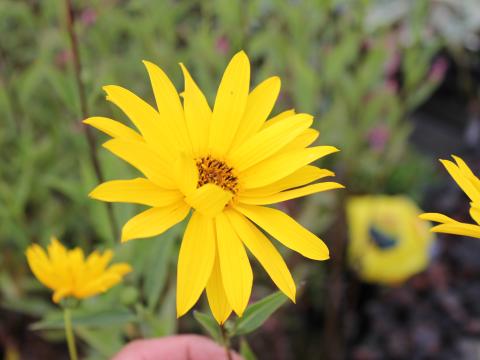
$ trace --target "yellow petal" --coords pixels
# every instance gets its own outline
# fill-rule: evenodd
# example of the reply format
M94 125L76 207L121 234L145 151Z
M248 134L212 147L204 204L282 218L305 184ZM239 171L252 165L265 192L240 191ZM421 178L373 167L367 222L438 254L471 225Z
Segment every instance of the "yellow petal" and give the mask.
M184 219L188 214L190 207L183 203L179 203L172 206L159 208L151 208L137 215L128 221L124 226L122 230L122 237L121 241L124 242L134 239L150 237L159 235L171 227Z
M147 143L156 151L159 153L175 154L173 150L177 148L176 144L165 130L164 122L160 119L160 114L151 106L132 92L119 86L112 85L102 87L107 94L107 99L119 107L131 120L141 133Z
M207 152L210 125L212 113L207 101L204 95L195 82L186 68L183 64L180 64L184 76L185 86L185 90L183 94L185 118L189 135L192 145L193 153L195 157L202 156Z
M83 252L80 248L76 248L67 252L67 260L70 271L72 278L71 283L72 291L75 291L81 284L85 282L86 268L85 269L84 256Z
M299 169L290 175L282 179L264 187L249 189L242 189L238 196L253 197L259 197L271 195L285 190L306 185L322 178L335 175L333 172L326 169L322 169L311 165L307 165Z
M222 188L214 184L208 183L197 189L185 197L185 202L206 217L214 217L225 208L226 204L230 201L233 195L230 191L223 190Z
M273 117L269 120L264 123L262 127L262 129L265 129L275 124L284 119L292 116L295 115L295 111L294 109L290 109L285 111L284 111L277 115Z
M326 191L334 189L344 188L344 186L338 183L334 182L324 182L315 184L292 190L280 192L276 194L271 195L262 197L239 197L239 203L258 205L263 205L272 204L296 198L301 197L315 193Z
M206 290L208 302L214 317L219 324L223 324L227 320L231 313L232 309L226 297L226 296L222 279L218 254L216 254L214 263L211 275L207 284Z
M224 213L219 213L215 219L216 226L218 254L219 258L222 279L227 299L229 303L238 316L242 316L250 297L253 279L253 275L247 254L241 241Z
M52 236L51 241L47 248L48 250L48 254L53 264L54 263L60 263L64 262L67 257L67 250L60 242L56 237Z
M48 254L52 268L53 273L56 274L55 283L54 288L69 287L71 283L72 279L71 273L68 269L69 266L68 261L68 253L66 248L61 244L57 238L52 236L51 241L47 248Z
M185 231L181 245L178 259L177 282L177 318L186 313L196 302L205 288L212 271L216 251L215 247L214 226L213 219L205 217L198 212L194 212Z
M97 186L89 195L90 198L108 202L120 202L133 203L147 205L154 207L164 207L180 201L183 197L183 194L177 190L167 190L163 189L148 179L140 178L129 180L118 180L108 181Z
M299 114L286 119L264 130L259 132L251 137L242 144L228 156L230 162L237 172L241 172L265 159L275 153L295 138L306 129L311 126L313 120L312 116L305 114Z
M480 225L480 206L472 203L471 206L470 210L470 214L472 218L476 223Z
M231 210L225 212L237 234L245 245L258 260L280 290L295 303L296 286L289 270L285 262L280 254L275 247L258 228L254 225L242 215L235 211Z
M279 210L265 207L248 205L237 205L235 208L246 216L251 220L270 234L284 245L308 258L316 260L325 260L329 258L329 250L322 240L299 224L289 216Z
M143 141L143 138L135 131L119 122L109 118L103 117L89 117L82 122L96 128L101 131L114 138L122 138L128 140L139 141Z
M279 180L291 174L300 168L324 156L338 151L337 148L330 146L318 146L275 155L263 161L241 173L239 177L241 182L242 187L246 189L262 187Z
M181 154L177 159L173 167L173 176L175 179L177 186L184 195L188 195L192 193L196 189L198 181L198 170L194 160L190 157L183 154Z
M242 144L247 139L258 131L262 126L272 110L276 101L280 90L281 82L279 77L274 76L265 80L261 83L248 95L245 113L242 119L234 140L232 147L234 149Z
M319 135L319 133L317 130L309 128L310 129L306 129L299 135L283 148L282 147L282 152L286 152L307 147L308 146L315 142Z
M476 189L476 190L480 192L480 181L477 176L473 173L466 163L461 158L454 155L452 155L453 158L456 162L460 170L464 175L464 176L468 178L472 184Z
M109 267L108 272L114 273L120 276L123 276L133 271L132 267L127 263L116 263Z
M123 277L127 274L132 271L131 265L124 263L116 263L108 268L103 270L97 274L90 274L88 280L76 287L75 292L75 296L78 298L84 298L92 296L106 291L117 284L121 282Z
M108 264L111 260L113 256L113 252L111 250L107 250L100 254L96 251L95 251L89 255L86 261L86 266L88 270L90 276L94 278L100 275L106 268Z
M211 153L214 157L221 158L228 150L231 147L234 136L244 115L249 90L250 74L250 66L248 58L242 50L233 57L226 69L222 79L218 90L212 115L212 119L209 137L209 146Z
M73 295L73 293L72 289L68 288L60 288L55 290L52 297L52 301L55 303L59 303L62 299L70 295Z
M433 232L445 233L480 238L480 226L476 225L457 222L458 223L452 223L437 225L430 230Z
M122 281L122 277L119 275L115 273L109 271L105 273L104 273L102 277L99 280L100 284L98 286L98 293L100 293L104 292L108 290Z
M26 255L29 266L32 272L39 281L46 286L52 289L54 289L56 283L55 279L55 275L53 271L52 267L46 254L44 250L37 244L33 244L27 248Z
M458 185L473 202L480 203L480 191L475 188L475 187L453 162L446 160L440 160L447 170L451 176Z
M103 146L117 156L130 164L139 170L148 178L159 186L166 189L176 189L177 186L168 175L171 167L156 153L152 150L144 142L130 141L119 139L114 139L106 142Z
M457 221L445 215L438 213L424 213L420 215L419 214L419 218L424 220L429 221L444 223L457 222Z
M169 130L169 136L172 136L176 141L179 147L188 153L191 153L191 143L188 134L182 106L176 89L166 74L156 65L147 61L143 61L149 75L151 82L157 105L160 115L165 124L167 124Z

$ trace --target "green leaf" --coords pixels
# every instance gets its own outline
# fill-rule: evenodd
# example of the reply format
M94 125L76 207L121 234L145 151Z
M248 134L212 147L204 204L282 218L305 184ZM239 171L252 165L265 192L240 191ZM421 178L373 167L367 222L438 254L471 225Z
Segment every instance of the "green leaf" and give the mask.
M258 328L281 306L289 299L281 292L277 292L249 306L242 317L237 320L234 335L240 335L247 334L252 332Z
M103 358L111 358L114 354L120 350L123 344L122 341L122 335L121 330L117 327L113 327L102 329L90 329L81 326L77 326L75 330L76 334L92 348L96 350Z
M53 309L50 303L46 302L42 299L32 296L28 298L16 298L6 299L2 301L1 306L9 310L19 312L25 313L34 316L39 317ZM3 292L5 293L4 285L0 280L1 287Z
M158 334L154 334L154 336L165 336L174 335L178 330L178 322L176 316L176 288L173 283L166 293L162 300L162 304L159 308L157 318L161 322L162 326L162 332Z
M242 338L240 344L240 353L242 357L246 360L257 360L257 358L254 353L250 346L245 338Z
M158 302L163 289L167 280L168 269L171 262L175 241L175 232L171 231L162 239L154 239L157 241L152 241L150 257L145 260L148 262L145 272L145 282L144 287L147 299L147 305L149 309L154 309Z
M97 327L103 327L115 325L119 326L132 321L136 319L135 315L126 309L118 308L120 309L89 311L81 310L73 311L72 316L72 321L74 326ZM50 316L38 322L34 323L30 326L30 330L60 329L64 329L64 321L62 312L55 312Z
M220 342L221 338L221 331L219 326L212 316L209 315L198 311L194 311L194 317L197 321L207 332L212 338L218 342Z
M142 308L139 314L143 337L162 337L176 334L178 324L176 316L176 287L172 284L162 298L161 304L155 312L148 308Z

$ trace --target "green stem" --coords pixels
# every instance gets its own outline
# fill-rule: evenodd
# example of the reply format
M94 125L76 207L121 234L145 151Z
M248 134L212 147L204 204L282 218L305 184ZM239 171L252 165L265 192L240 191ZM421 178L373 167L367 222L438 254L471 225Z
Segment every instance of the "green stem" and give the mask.
M224 326L223 324L221 325L220 325L223 343L225 349L226 355L226 359L229 360L233 360L232 354L230 350L230 338L227 331Z
M79 99L81 115L84 120L89 117L88 107L84 82L81 75L82 69L78 37L75 31L75 21L72 0L65 0L67 30L70 41L75 79ZM99 159L96 152L96 146L95 137L90 126L83 125L83 128L89 148L90 157L97 179L101 183L105 182ZM111 203L106 203L108 217L110 224L113 237L116 239L118 238L117 224Z
M68 308L64 308L64 316L65 330L68 347L70 358L70 360L78 360L78 358L73 331L71 317L71 310Z

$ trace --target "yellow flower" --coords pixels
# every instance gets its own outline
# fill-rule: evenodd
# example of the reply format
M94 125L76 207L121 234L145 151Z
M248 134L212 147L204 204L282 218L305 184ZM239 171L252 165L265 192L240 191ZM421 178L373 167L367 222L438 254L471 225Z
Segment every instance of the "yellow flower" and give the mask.
M107 250L102 253L95 251L85 259L83 251L79 248L68 250L53 236L48 247L48 255L38 244L33 244L27 248L26 254L29 265L36 278L44 285L54 291L53 296L53 300L56 304L62 299L68 297L73 297L81 299L93 296L106 291L117 284L122 280L123 276L131 271L131 267L125 263L118 263L106 268L113 255L112 251Z
M347 204L347 214L349 230L349 239L348 252L349 262L361 278L368 282L387 284L393 284L401 282L426 268L429 262L430 249L432 244L433 236L428 230L428 225L418 219L420 211L414 202L403 196L364 196L351 198Z
M183 315L196 303L205 288L213 316L222 324L234 310L240 317L249 301L253 277L252 271L245 247L255 256L278 287L294 301L296 289L291 275L284 261L275 247L258 227L262 228L284 245L311 259L324 260L330 256L324 242L281 211L264 206L343 186L334 182L312 183L334 173L307 164L339 150L331 146L310 146L318 136L318 132L310 128L313 120L311 115L286 111L266 121L276 101L280 88L280 78L271 76L249 93L250 73L249 60L244 52L239 52L233 58L225 71L218 90L213 110L185 67L180 63L185 82L182 102L173 84L160 68L149 62L144 62L150 78L158 109L154 108L128 90L117 86L105 86L107 98L126 113L139 132L110 119L102 117L88 118L85 122L114 137L103 146L139 170L146 178L110 181L102 184L92 191L90 197L104 201L137 203L152 207L127 221L122 231L122 241L158 235L182 220L194 209L184 234L179 254L177 277L177 316Z
M471 199L470 208L470 216L477 224L463 223L455 220L445 215L437 213L425 213L420 215L421 219L437 222L442 224L434 226L430 231L435 232L453 234L480 238L480 181L473 173L464 161L459 157L452 155L456 163L446 160L440 160L447 170L450 175L464 192Z

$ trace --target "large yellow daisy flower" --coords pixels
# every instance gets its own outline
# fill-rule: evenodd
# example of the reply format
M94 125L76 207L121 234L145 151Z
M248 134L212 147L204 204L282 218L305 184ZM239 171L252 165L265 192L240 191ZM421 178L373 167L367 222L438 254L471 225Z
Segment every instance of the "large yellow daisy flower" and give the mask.
M440 160L451 176L459 186L470 199L470 215L476 224L463 223L455 220L445 215L437 213L425 213L419 216L423 219L440 223L441 224L435 226L430 230L433 232L445 233L480 238L480 179L476 177L465 162L459 157L452 155L455 162L444 160Z
M218 90L213 110L185 67L180 63L185 81L183 105L173 84L160 68L149 62L144 62L150 77L158 111L130 91L118 86L106 86L107 99L117 105L132 121L139 133L111 119L100 117L89 118L84 122L114 137L103 146L139 170L146 178L110 181L100 185L89 194L93 198L110 202L128 202L152 206L128 221L123 228L122 241L158 235L185 218L193 210L184 235L179 254L177 278L177 316L183 315L196 303L205 288L213 316L222 324L234 310L240 317L248 303L252 286L253 275L245 247L255 256L281 291L294 301L296 289L291 275L278 251L258 227L264 230L286 246L311 259L324 260L329 257L328 248L319 238L279 210L264 206L318 192L343 187L335 182L312 183L334 173L308 164L338 150L331 146L310 146L318 136L318 132L310 128L313 120L311 115L286 111L267 121L279 93L280 81L279 77L270 77L249 93L250 75L250 64L245 52L239 52L233 57L224 74Z

